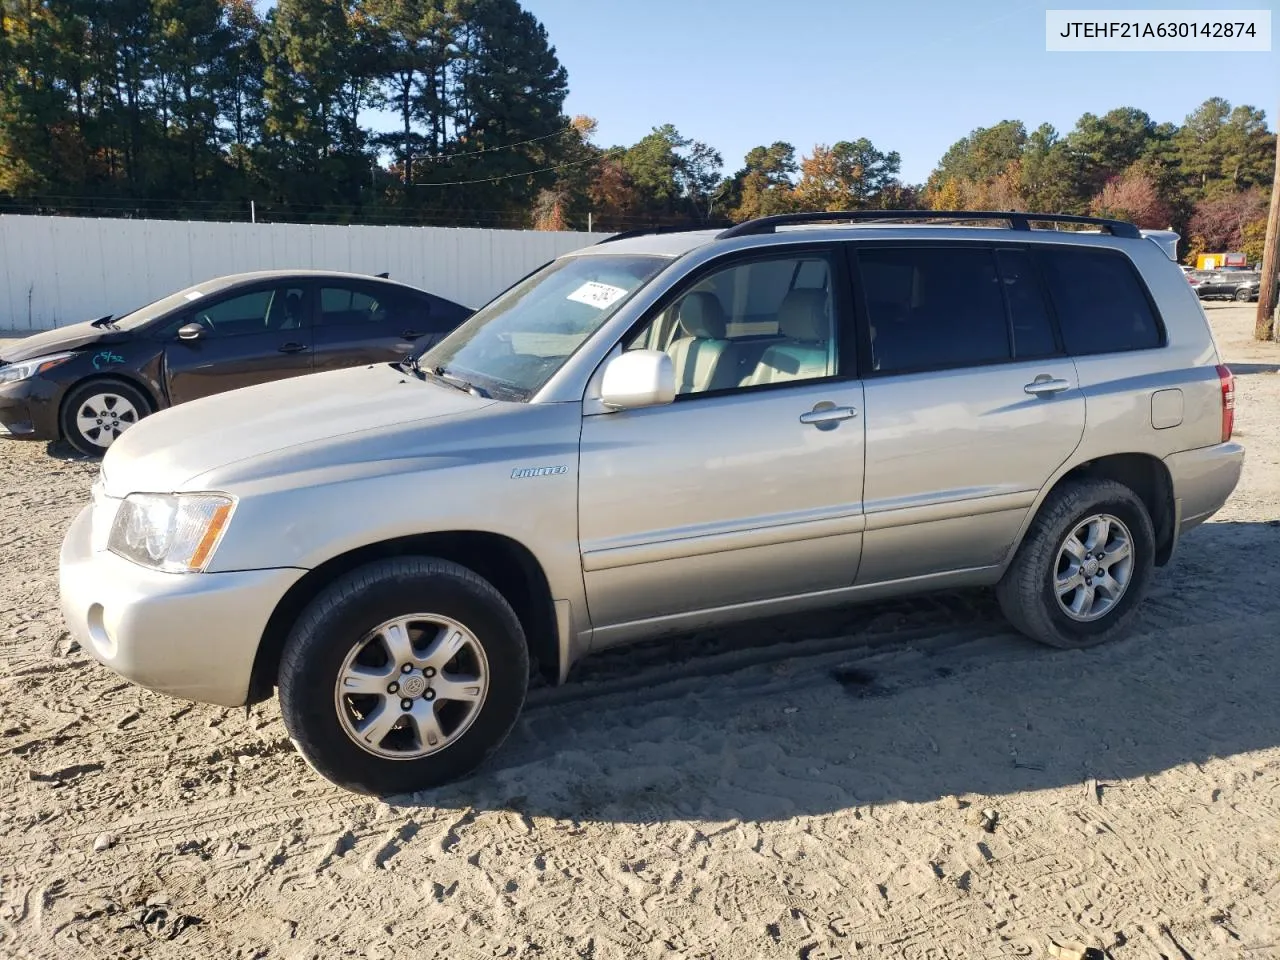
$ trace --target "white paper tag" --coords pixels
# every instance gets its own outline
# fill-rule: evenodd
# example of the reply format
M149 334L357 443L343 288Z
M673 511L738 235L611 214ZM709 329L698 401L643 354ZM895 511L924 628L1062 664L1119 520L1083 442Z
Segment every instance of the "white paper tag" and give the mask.
M193 301L204 295L201 291L196 290L186 293L184 298L188 301Z
M594 281L588 281L567 296L566 299L586 304L600 309L604 309L626 295L627 291L622 288Z

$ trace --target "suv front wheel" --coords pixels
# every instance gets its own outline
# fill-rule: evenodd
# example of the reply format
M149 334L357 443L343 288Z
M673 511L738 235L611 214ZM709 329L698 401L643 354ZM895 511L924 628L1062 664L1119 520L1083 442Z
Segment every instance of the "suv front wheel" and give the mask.
M310 765L324 777L348 789L373 794L409 793L448 782L472 770L500 745L510 731L522 707L528 682L529 660L522 626L508 602L489 582L456 563L434 558L405 557L376 562L355 570L328 586L306 607L285 643L278 678L281 712L291 738Z
M1050 493L1033 522L997 589L998 600L1007 618L1025 635L1049 645L1062 648L1084 648L1108 641L1125 630L1146 593L1153 568L1155 544L1152 521L1142 501L1130 488L1110 480L1071 480Z

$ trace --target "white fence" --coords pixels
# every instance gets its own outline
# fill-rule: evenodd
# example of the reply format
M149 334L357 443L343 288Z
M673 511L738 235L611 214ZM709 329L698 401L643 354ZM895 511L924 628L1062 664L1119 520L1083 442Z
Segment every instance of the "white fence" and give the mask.
M327 269L369 274L389 272L392 278L475 308L528 272L557 255L602 240L607 234L454 228L225 223L0 215L0 328L19 332L48 329L112 313L118 315L189 285L218 276L261 269Z

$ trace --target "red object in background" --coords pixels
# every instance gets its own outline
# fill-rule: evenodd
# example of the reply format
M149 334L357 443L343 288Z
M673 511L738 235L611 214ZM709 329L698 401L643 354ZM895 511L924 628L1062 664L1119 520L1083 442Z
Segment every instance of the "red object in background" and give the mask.
M1226 253L1223 265L1229 267L1245 267L1248 265L1246 255L1241 252L1237 253Z

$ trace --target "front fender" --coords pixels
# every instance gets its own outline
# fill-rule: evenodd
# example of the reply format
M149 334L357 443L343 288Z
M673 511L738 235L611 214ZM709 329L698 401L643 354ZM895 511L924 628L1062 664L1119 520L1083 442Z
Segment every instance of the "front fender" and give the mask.
M468 531L496 534L523 544L542 567L555 600L569 600L577 610L586 610L577 533L578 452L581 416L578 404L525 405L510 416L485 417L429 430L413 443L399 442L378 450L356 445L360 457L335 458L326 466L312 450L291 470L282 462L280 471L255 470L252 477L236 481L215 471L186 485L190 489L220 490L236 496L239 501L226 534L209 567L211 572L288 567L313 569L331 559L373 544L423 534Z

